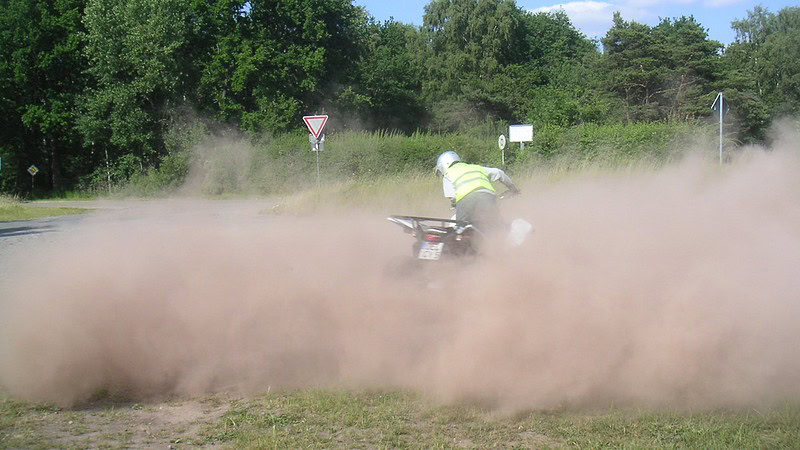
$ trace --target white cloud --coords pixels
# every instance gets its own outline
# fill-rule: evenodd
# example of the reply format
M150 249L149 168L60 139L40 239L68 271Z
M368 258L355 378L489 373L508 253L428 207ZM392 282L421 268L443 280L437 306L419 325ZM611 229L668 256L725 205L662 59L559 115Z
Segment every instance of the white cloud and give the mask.
M743 3L744 0L706 0L703 5L710 8L717 8L730 6L738 4Z
M659 7L668 8L678 6L699 6L709 8L714 8L728 6L736 4L743 3L748 0L624 0L622 3L630 7L647 8Z
M590 12L607 11L612 5L612 3L592 1L578 1L542 7L530 10L535 13L542 12L553 12L559 10L563 10L572 13L577 13L585 11Z
M570 19L574 26L591 38L595 37L599 38L603 36L612 25L614 11L620 11L624 20L644 21L651 18L652 14L642 7L643 2L655 0L630 0L626 2L611 3L602 1L584 0L557 4L527 10L533 13L564 11Z
M699 0L627 0L623 3L631 7L645 8L660 7L664 7L668 8L677 5L683 6L701 2Z
M625 21L634 21L652 26L657 25L662 18L672 18L691 15L701 24L709 29L709 37L724 43L729 43L735 38L729 29L730 21L745 15L744 8L754 4L759 0L574 0L548 0L554 2L548 6L533 8L532 4L537 3L541 6L543 0L517 0L517 3L527 3L532 5L527 10L534 13L541 12L551 12L562 10L567 14L574 26L588 37L598 39L603 38L612 25L613 12L619 11Z

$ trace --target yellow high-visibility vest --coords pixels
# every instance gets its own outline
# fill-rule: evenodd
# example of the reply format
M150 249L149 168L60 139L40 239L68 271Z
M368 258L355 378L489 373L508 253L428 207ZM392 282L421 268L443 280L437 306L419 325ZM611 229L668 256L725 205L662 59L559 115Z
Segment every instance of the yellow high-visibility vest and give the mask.
M483 167L477 165L458 162L446 169L444 174L453 184L455 188L455 199L456 203L460 201L466 195L478 189L485 189L495 194L496 191Z

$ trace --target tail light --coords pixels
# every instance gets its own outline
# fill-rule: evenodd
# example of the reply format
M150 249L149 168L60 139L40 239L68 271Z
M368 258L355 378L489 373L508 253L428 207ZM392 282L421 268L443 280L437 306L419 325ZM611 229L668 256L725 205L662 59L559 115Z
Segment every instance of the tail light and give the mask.
M424 236L424 240L430 242L437 242L441 240L439 236L437 235L427 234Z

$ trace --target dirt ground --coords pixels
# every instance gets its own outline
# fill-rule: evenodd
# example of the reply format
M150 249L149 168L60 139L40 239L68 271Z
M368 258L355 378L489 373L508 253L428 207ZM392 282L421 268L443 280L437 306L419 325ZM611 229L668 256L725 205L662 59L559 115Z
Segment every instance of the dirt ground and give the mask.
M217 422L228 409L230 398L213 396L199 399L156 400L144 404L104 400L70 409L17 403L0 391L0 402L11 403L24 410L18 413L19 420L0 434L0 446L87 447L176 448L188 444L214 448L213 437L207 439L203 434L208 425ZM100 201L36 202L29 205L36 206L88 208L94 210L90 215L4 223L5 232L0 233L0 292L4 291L18 273L17 265L27 257L54 245L89 221L114 223L134 221L146 211L156 210L166 221L176 217L202 216L204 221L215 218L222 220L232 217L258 217L262 210L271 206L269 201L244 201L222 202L185 200L187 201Z
M35 447L100 448L104 447L151 448L179 448L189 445L195 447L214 448L218 447L212 428L229 409L229 398L215 396L202 399L181 399L140 403L102 401L79 407L68 409L52 407L31 407L18 415L17 423L0 433L0 447L22 448Z
M538 189L503 208L508 217L530 218L537 228L534 237L520 247L488 249L478 261L436 271L447 292L386 273L387 266L409 250L410 241L382 216L346 207L332 215L271 215L269 201L156 201L117 205L85 216L75 224L60 222L26 233L1 233L0 257L5 279L0 284L0 376L3 390L23 400L26 422L4 427L8 447L52 446L25 437L39 435L81 439L76 444L150 446L231 442L215 438L228 420L251 420L267 431L284 427L284 437L296 435L310 414L225 414L231 402L201 399L213 392L261 393L266 390L330 388L401 389L422 392L446 404L469 402L508 412L570 408L580 411L611 405L686 411L731 409L763 411L800 399L798 337L800 241L797 173L800 161L794 153L759 154L721 171L690 162L653 173L587 175ZM86 410L29 409L37 401L69 407L84 404L102 391L130 393L135 404L113 403ZM371 420L358 403L344 425L358 432ZM798 430L795 413L778 415L773 430ZM740 448L765 446L756 438L749 446L732 426L727 445ZM643 448L665 443L686 448L690 441L639 441ZM53 431L40 416L46 413L59 414ZM657 440L672 426L658 417ZM153 396L182 399L175 402L143 402ZM324 398L310 406L312 411L333 403ZM334 408L325 418L337 421L343 414ZM744 418L758 430L760 418ZM382 423L374 428L381 437L387 428ZM614 430L627 418L610 422ZM701 447L720 447L707 439ZM398 437L410 431L396 427Z

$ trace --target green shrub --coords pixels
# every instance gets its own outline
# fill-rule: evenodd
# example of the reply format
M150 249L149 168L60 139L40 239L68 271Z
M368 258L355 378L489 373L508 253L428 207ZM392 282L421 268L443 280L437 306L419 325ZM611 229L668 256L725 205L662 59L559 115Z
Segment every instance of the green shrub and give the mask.
M595 124L584 124L574 127L546 126L537 131L534 141L526 147L526 151L517 159L519 163L539 162L555 158L562 159L566 158L580 163L596 163L604 165L628 164L640 161L667 162L687 148L693 136L707 132L698 125L683 123L649 122L645 123L601 125Z
M175 189L186 181L193 186L192 192L205 195L253 194L257 195L286 194L306 190L317 185L317 163L306 133L289 133L278 136L261 136L250 139L245 137L213 136L206 129L204 137L196 128L188 128L181 141L185 145L192 142L191 151L174 151L165 156L158 168L136 172L136 160L122 160L112 170L112 180L129 178L133 186L127 190L142 195L151 195ZM497 137L488 125L479 132L435 134L420 132L410 135L388 132L343 131L327 136L319 156L321 184L334 185L355 181L363 182L408 173L432 173L436 158L444 150L455 149L465 160L491 166L502 166L501 153L497 146ZM521 150L519 144L510 144L506 151L506 168L513 172L526 170L530 167L558 163L566 169L571 167L628 165L636 163L661 164L670 160L687 146L693 135L707 132L701 126L684 123L638 123L605 125L587 124L571 127L546 125L536 130L535 138Z

